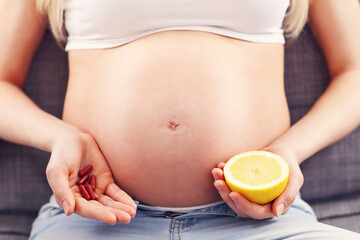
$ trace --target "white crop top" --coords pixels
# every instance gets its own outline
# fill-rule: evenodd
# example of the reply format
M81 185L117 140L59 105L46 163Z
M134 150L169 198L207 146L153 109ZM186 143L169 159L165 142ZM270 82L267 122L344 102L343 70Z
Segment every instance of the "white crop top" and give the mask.
M99 49L116 47L153 33L170 30L191 30L204 31L253 42L276 43L285 43L282 25L290 0L64 0L65 27L68 34L68 40L65 47L66 51L77 49Z

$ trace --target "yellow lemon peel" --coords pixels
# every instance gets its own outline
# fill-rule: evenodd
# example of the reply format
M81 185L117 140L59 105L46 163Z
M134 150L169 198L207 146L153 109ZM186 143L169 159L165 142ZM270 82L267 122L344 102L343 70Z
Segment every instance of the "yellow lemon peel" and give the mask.
M234 156L228 160L223 169L226 182L231 190L235 192L238 192L251 201L260 204L264 204L272 201L283 192L287 184L289 176L289 168L285 160L280 156L270 152L264 151L250 151L248 152L241 153Z

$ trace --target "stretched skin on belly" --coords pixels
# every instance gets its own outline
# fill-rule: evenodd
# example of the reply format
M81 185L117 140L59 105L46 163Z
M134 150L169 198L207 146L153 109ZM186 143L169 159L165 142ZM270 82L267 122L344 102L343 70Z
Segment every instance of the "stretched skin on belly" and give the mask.
M280 135L289 127L289 115L283 85L283 46L278 44L255 44L208 33L192 31L171 31L151 35L120 47L106 50L75 51L69 53L70 76L64 111L64 119L94 136L109 164L116 181L120 187L134 198L147 204L166 206L188 206L204 204L221 199L213 185L211 170L220 161L225 161L235 154L246 151L260 149Z

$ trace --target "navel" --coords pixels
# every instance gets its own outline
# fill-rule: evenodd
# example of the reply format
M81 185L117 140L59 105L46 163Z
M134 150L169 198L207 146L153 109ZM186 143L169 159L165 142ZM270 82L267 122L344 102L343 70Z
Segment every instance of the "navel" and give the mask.
M174 131L178 130L177 129L180 125L180 124L172 120L170 122L169 120L168 127L169 129Z

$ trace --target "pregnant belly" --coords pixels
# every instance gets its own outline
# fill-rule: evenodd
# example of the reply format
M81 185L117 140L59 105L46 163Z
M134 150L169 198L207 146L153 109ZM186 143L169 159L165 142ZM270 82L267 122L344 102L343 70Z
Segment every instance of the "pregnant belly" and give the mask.
M211 170L219 161L225 161L235 154L245 151L259 149L272 141L289 127L289 116L283 88L282 71L282 46L274 45L253 44L208 33L188 31L170 31L151 35L120 47L106 50L85 50L70 52L70 80L64 108L64 119L94 136L110 166L117 184L135 199L147 204L165 206L193 206L216 201L220 199L213 185Z

